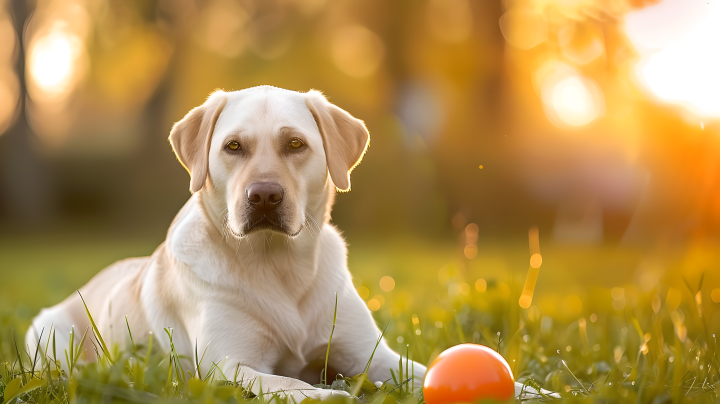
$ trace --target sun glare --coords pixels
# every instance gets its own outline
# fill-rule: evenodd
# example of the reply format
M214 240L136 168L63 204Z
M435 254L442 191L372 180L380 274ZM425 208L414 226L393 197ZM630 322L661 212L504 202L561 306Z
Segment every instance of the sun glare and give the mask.
M596 118L598 114L596 106L592 96L586 85L578 76L563 79L555 85L552 91L552 106L560 119L565 123L571 126L584 126Z
M605 102L602 90L596 82L589 78L583 76L574 69L566 64L555 60L550 60L539 67L533 74L533 84L542 101L545 114L552 123L559 127L580 127L590 123L604 114L605 110Z
M720 3L714 2L692 7L682 0L665 0L659 4L630 14L626 19L626 30L629 37L641 55L641 59L636 67L636 73L642 84L660 99L681 105L699 116L720 117L720 54ZM653 41L651 34L656 31L659 32Z
M575 127L587 125L602 114L604 105L599 87L589 79L574 74L563 78L547 81L543 86L543 100L546 112L551 121L556 124L560 123Z
M49 93L61 92L63 87L67 84L71 76L73 67L73 52L71 42L71 38L66 34L62 32L52 32L47 35L37 40L32 49L29 62L31 76L42 90Z
M74 31L78 28L68 21L60 19L49 24L41 29L33 35L28 48L27 71L29 91L33 101L47 107L59 108L64 105L64 101L77 84L82 75L83 39Z

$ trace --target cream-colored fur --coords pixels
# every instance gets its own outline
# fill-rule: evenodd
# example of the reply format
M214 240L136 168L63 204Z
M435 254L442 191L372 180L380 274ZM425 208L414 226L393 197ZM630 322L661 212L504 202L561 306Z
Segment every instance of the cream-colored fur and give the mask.
M137 341L152 332L163 349L170 350L163 328L172 327L175 346L180 354L193 358L196 344L200 351L207 349L201 371L205 375L211 362L221 363L224 374L232 376L240 365L240 378L268 392L283 391L294 396L298 402L306 396L321 399L338 392L315 388L299 379L308 363L323 357L331 330L336 292L338 303L338 316L329 357L330 365L345 376L362 373L380 332L366 306L353 287L346 260L347 247L339 232L328 220L336 189L350 190L350 171L359 163L370 138L362 122L330 103L318 92L301 93L265 86L227 93L218 91L174 126L170 138L173 149L190 174L192 195L171 224L166 239L150 257L125 259L101 271L80 290L105 339L124 346L128 341L125 323L126 316ZM56 306L42 310L27 333L26 342L33 351L42 328L47 332L54 323L58 350L67 346L71 326L81 333L90 325L78 294L74 294ZM252 230L248 221L247 185L260 181L274 181L284 188L279 229ZM389 379L400 358L383 340L376 350L368 376L373 382ZM288 150L288 142L296 137L305 144L301 150ZM415 362L416 385L420 385L426 368ZM243 151L234 153L225 146L236 140ZM88 342L88 358L95 356Z

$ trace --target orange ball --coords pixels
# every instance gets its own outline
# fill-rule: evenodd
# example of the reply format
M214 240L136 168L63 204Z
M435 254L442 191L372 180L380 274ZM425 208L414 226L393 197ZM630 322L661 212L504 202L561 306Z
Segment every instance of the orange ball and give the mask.
M475 344L460 344L444 351L430 365L425 376L423 386L424 399L427 404L439 404L463 402L474 402L487 399L499 401L506 401L514 398L514 378L510 367L502 356L488 347Z

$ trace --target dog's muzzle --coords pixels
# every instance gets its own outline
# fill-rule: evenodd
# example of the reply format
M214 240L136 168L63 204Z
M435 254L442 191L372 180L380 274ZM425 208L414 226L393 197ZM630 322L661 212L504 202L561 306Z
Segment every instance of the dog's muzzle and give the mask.
M278 184L274 182L256 182L249 185L246 190L246 194L248 202L250 208L247 214L247 220L244 233L248 233L257 230L272 230L280 232L287 233L286 229L282 222L282 217L280 212L284 194L283 188Z

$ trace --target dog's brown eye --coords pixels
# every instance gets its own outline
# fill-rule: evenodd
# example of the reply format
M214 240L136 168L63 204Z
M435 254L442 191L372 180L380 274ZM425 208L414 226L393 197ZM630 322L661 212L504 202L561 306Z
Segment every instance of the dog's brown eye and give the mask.
M301 148L304 144L300 139L292 139L289 144L289 146L293 149L297 149Z
M230 149L231 150L238 150L240 147L239 143L235 141L232 141L228 143L226 147Z

